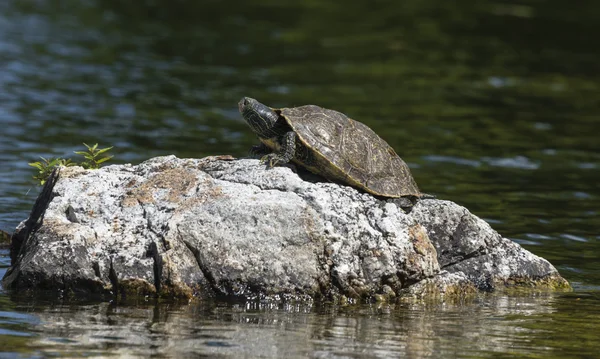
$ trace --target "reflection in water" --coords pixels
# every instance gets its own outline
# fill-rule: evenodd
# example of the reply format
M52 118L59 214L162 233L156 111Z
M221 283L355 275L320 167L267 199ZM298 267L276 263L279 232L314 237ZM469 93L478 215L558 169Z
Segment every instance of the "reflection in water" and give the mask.
M585 302L572 296L502 297L485 296L474 303L425 305L392 305L386 304L344 307L329 305L255 303L245 304L206 303L187 305L161 305L139 304L135 306L119 306L107 303L95 305L35 305L29 308L30 314L12 320L31 327L31 317L39 318L41 324L36 326L36 332L39 336L27 345L32 352L62 356L116 355L187 357L193 355L233 357L337 357L341 356L383 358L406 356L414 358L437 357L493 357L494 353L511 353L517 355L542 355L548 358L567 354L562 352L554 353L550 337L558 343L567 339L566 334L586 341L586 331L560 328L566 318L560 314L563 306L577 305L582 310L598 310L599 300ZM570 326L593 322L597 325L600 318L581 314L568 317ZM599 348L597 343L590 343L590 347L573 348L571 354L591 353ZM3 333L0 338L11 334Z

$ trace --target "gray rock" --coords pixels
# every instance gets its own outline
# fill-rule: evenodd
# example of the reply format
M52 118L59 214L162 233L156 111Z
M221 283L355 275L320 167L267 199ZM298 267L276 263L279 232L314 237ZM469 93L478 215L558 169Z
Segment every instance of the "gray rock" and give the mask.
M285 298L300 299L373 298L451 296L523 286L531 288L569 289L569 285L551 264L499 235L486 223L455 203L434 199L420 200L408 214L395 204L338 184L305 181L289 167L267 169L256 160L247 159L235 160L228 156L188 159L167 156L149 160L139 165L115 165L96 170L84 170L79 167L64 168L47 183L27 220L19 225L11 243L12 265L3 279L4 287L18 289L47 289L86 294L160 295L181 297L202 296L240 296L246 298Z

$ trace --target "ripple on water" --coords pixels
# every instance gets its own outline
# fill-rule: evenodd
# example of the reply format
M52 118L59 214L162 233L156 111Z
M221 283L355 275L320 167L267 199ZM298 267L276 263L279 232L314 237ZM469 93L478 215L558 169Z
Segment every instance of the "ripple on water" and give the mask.
M451 156L428 155L422 157L425 161L436 162L449 163L474 167L478 167L481 166L481 162L476 160L471 160L463 158Z
M588 242L588 239L583 237L571 234L563 233L565 234L561 234L560 237L566 239L579 242Z
M598 164L596 163L587 162L577 163L577 167L581 169L596 169L598 168Z
M538 246L542 244L542 243L538 241L534 241L520 238L508 238L518 244L523 245Z
M502 224L505 222L503 221L498 219L486 218L482 218L484 221L491 225Z
M524 236L532 240L548 240L555 239L552 237L547 235L535 233L525 233Z
M483 157L481 160L492 166L499 167L511 168L531 170L535 170L540 167L539 163L533 162L524 156L517 156L510 158L501 158Z
M541 130L546 131L552 129L552 125L548 123L542 122L538 122L534 123L534 128L538 130Z
M573 192L573 197L579 199L588 199L592 198L592 195L588 193L579 191L575 191L577 192Z
M0 343L11 337L32 337L37 335L33 332L32 332L30 327L36 325L40 325L40 320L35 316L23 313L4 311L0 311ZM0 303L0 308L2 307L2 303Z
M539 168L540 164L532 161L524 156L517 156L510 158L505 158L483 157L479 160L474 160L452 156L429 155L421 157L426 161L448 163L473 167L479 167L484 163L496 167L500 167L531 170L535 170Z

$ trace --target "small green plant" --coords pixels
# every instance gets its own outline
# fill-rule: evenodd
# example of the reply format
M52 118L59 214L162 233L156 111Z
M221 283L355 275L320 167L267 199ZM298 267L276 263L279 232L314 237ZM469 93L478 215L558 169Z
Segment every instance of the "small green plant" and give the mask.
M47 179L53 171L55 167L62 166L72 166L76 164L69 159L65 159L53 157L48 159L41 157L42 161L27 163L31 166L35 168L40 172L33 176L34 179L40 182L40 185L44 185Z
M83 156L86 160L80 164L83 168L88 169L98 169L101 164L113 158L113 156L101 156L113 148L113 146L101 149L97 149L98 145L97 142L94 146L90 146L84 143L83 144L87 147L87 151L75 151L76 154Z
M109 160L114 156L107 156L106 153L114 147L108 147L99 150L97 142L94 146L90 146L84 143L88 151L73 151L77 154L82 156L86 159L80 163L76 163L69 159L54 157L48 159L41 157L42 161L27 163L38 170L37 174L32 177L36 180L39 181L40 185L44 185L47 179L55 168L61 166L72 166L79 165L86 169L99 169L101 164Z

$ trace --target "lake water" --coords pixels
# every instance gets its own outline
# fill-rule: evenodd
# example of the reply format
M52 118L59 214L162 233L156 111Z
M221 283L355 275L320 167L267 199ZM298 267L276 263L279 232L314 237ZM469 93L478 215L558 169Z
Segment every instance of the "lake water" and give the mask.
M210 302L190 304L156 303L152 300L135 303L85 303L64 301L59 298L31 298L0 290L0 357L188 357L443 358L591 358L600 356L600 100L600 47L595 34L600 33L600 2L569 3L562 1L359 1L350 2L306 1L293 5L277 1L169 1L123 2L107 0L67 1L0 0L0 229L11 231L26 217L40 189L30 177L35 173L26 163L53 156L71 157L87 143L114 147L115 163L139 163L153 156L201 157L220 154L243 156L256 141L237 112L237 101L243 96L252 96L273 107L315 104L338 110L365 123L386 139L407 162L422 190L467 207L505 236L552 262L574 287L574 293L526 295L515 297L484 295L463 303L358 305ZM0 250L0 277L10 264L7 250Z

